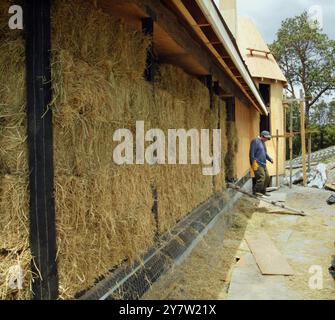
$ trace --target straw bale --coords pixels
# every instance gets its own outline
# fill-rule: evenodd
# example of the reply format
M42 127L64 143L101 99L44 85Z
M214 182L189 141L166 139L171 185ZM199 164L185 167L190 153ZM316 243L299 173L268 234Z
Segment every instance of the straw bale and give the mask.
M124 76L131 80L141 79L146 65L146 59L141 59L146 56L146 52L149 42L149 37L145 37L141 32L131 29L120 20L112 17L97 7L96 1L86 0L72 0L74 1L57 0L53 8L52 24L53 30L53 50L59 51L64 50L68 51L74 56L92 66L105 68L107 72L106 76Z
M61 298L72 298L74 294L92 285L98 277L106 275L112 267L118 265L125 259L134 259L152 245L154 231L152 217L150 213L152 205L150 184L145 181L147 174L147 168L140 166L136 168L128 166L109 171L111 169L102 170L95 174L82 177L66 176L59 176L56 180L56 199L58 246L58 264L60 280Z
M25 126L16 126L12 127L2 127L0 134L0 174L20 173L23 175L27 175L27 167L28 169L27 160L27 135Z
M76 293L93 285L97 278L105 275L115 266L126 260L130 263L148 249L153 243L155 231L155 223L151 212L153 201L151 186L152 179L150 167L146 165L136 166L118 166L113 163L113 151L117 143L112 141L115 129L128 128L135 134L135 120L145 120L148 127L151 121L147 121L152 103L152 88L142 80L145 67L148 39L140 32L129 29L123 22L104 13L93 5L93 1L60 1L55 2L52 21L53 35L53 78L54 98L52 106L54 112L55 184L56 213L58 254L57 258L59 273L61 298L72 298Z
M31 297L30 284L31 277L30 266L31 255L29 248L29 219L28 196L28 182L26 176L14 175L0 175L0 210L1 214L0 225L0 299L25 299ZM8 278L10 267L16 265L20 265L24 272L24 282L22 290L12 290L8 285Z
M169 230L177 222L216 192L222 192L224 187L225 175L224 160L226 151L225 110L223 102L219 98L215 98L214 109L210 110L208 89L198 80L194 77L185 73L182 69L169 65L161 65L159 69L159 75L155 92L155 98L156 108L159 112L155 120L159 128L165 129L166 135L168 129L177 129L181 128L190 129L218 129L218 115L220 111L220 127L222 127L222 172L216 177L202 175L202 164L196 165L174 165L160 166L156 169L155 176L158 192L159 231L162 233ZM190 157L190 147L188 150ZM210 141L212 144L212 137Z
M0 2L0 32L4 33L6 28L7 28L8 24L8 15L9 1L5 0L4 0Z
M31 291L30 284L32 276L30 270L31 253L29 247L29 225L27 157L25 102L25 54L24 43L21 32L10 30L8 26L9 15L8 11L11 1L1 1L0 6L0 214L0 299L26 299L31 297ZM24 282L21 290L12 290L9 285L10 267L19 266L23 269Z

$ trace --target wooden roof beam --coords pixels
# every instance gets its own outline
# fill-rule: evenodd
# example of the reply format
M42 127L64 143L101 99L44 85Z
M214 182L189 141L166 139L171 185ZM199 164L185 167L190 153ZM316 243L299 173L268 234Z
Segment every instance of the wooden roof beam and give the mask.
M204 44L200 43L193 38L190 33L180 22L177 15L173 12L173 4L169 1L164 0L160 1L152 0L124 0L121 2L133 2L148 15L148 8L152 12L154 12L156 17L156 23L160 25L173 39L175 42L187 52L192 54L192 55L214 78L219 80L224 90L239 98L239 100L247 104L250 103L249 100L238 85L224 72L218 62L209 51ZM183 2L195 2L193 1L183 0ZM122 0L113 0L117 2Z

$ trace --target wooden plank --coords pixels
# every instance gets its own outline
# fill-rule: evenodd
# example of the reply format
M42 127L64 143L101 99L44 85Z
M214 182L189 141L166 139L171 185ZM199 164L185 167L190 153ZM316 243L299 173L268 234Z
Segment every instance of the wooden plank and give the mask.
M276 133L276 186L278 189L279 185L279 131L277 128Z
M328 183L326 184L325 185L325 189L333 191L335 191L335 185L332 183Z
M294 275L294 272L283 255L280 253L270 238L266 233L262 232L252 236L246 236L245 238L252 253L253 254L261 272L264 275Z
M293 183L292 179L293 177L293 167L292 169L293 163L293 108L291 105L290 110L290 132L289 143L290 161L290 182L289 186L291 190L292 189Z

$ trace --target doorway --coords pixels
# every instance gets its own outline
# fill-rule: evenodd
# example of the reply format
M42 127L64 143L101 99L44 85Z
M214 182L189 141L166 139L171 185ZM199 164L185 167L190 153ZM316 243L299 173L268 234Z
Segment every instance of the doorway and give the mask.
M271 86L268 84L260 84L259 86L259 90L262 97L264 101L267 108L271 107L270 106L270 100ZM264 131L268 131L271 132L271 127L270 112L268 116L264 115L261 115L260 120L260 132Z

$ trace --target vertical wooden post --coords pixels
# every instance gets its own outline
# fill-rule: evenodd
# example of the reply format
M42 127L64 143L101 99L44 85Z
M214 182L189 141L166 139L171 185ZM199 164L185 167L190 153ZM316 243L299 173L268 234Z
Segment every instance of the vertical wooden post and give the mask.
M306 188L307 182L306 161L306 144L305 125L305 105L304 94L302 90L300 92L300 115L301 135L301 139L302 155L302 159L303 179L303 184Z
M284 173L286 176L285 167L286 169L287 151L286 147L287 145L287 121L288 105L284 105L284 116L283 131L284 137L283 139L284 143L282 147L282 150L284 150L285 157L284 164ZM284 102L287 99L285 94L283 97Z
M311 157L312 141L312 135L313 134L309 133L308 140L308 170L310 173L311 169Z
M276 186L278 189L279 185L279 131L277 128L276 133Z
M283 131L286 136L287 130L287 111L288 105L284 105L283 108L284 106L284 116ZM285 100L286 100L286 95L282 98ZM283 139L286 141L286 138Z
M30 200L30 243L33 260L31 265L32 271L35 276L32 287L35 300L53 300L58 298L58 280L56 258L56 236L54 190L53 143L52 120L52 109L48 107L52 100L51 71L50 54L51 50L50 11L51 0L25 0L24 14L26 37L26 69L27 97L28 140L29 158L29 178Z
M290 161L290 189L292 189L292 184L293 166L293 107L291 104L290 109L290 130L289 143Z

